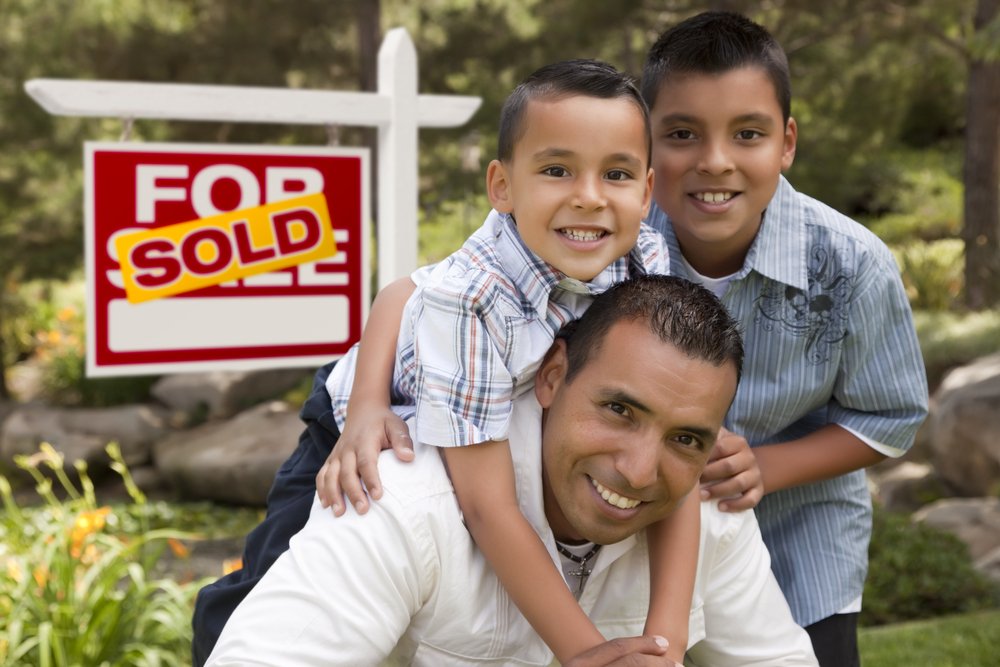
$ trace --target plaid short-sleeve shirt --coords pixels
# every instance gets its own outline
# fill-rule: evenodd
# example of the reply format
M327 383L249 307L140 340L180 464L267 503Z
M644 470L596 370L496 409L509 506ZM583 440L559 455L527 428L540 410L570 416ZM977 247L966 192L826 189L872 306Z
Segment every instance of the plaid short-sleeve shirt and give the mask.
M512 400L533 385L534 374L559 329L567 322L580 316L597 294L632 275L668 272L668 254L662 235L642 224L636 246L587 283L569 278L539 258L523 244L511 215L493 212L460 249L441 262L414 274L418 286L405 307L398 341L391 398L393 405L413 406L403 417L416 416L416 436L421 442L437 446L461 446L507 438ZM336 365L327 382L339 427L343 427L356 361L356 347Z

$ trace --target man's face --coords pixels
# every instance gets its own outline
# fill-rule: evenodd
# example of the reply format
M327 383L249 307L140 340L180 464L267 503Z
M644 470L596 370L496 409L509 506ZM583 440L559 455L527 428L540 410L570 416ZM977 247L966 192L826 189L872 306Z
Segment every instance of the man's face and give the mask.
M793 118L785 125L773 83L761 67L745 67L716 75L700 74L677 75L663 82L651 111L655 178L654 199L671 219L686 259L702 274L719 277L738 271L759 228L763 213L775 192L781 171L791 166L795 151L797 129Z
M603 99L579 94L550 100L530 100L524 112L522 136L515 142L512 159L507 162L492 161L487 171L487 186L491 204L499 211L513 214L525 245L546 262L573 279L588 281L630 250L637 241L640 223L647 213L652 191L652 174L647 161L648 143L643 116L635 103L621 98Z
M543 485L546 515L557 539L564 541L590 541L601 544L615 543L659 520L674 510L698 481L737 387L736 369L731 362L718 368L707 361L692 359L651 333L644 322L617 322L570 383L566 382L566 353L561 340L539 368L535 391L544 412L542 438Z

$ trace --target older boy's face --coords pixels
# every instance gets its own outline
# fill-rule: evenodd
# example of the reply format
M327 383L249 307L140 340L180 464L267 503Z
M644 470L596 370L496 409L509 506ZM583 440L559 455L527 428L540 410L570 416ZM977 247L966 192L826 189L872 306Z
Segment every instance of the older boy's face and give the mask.
M697 483L736 389L736 368L731 362L718 367L704 360L693 359L651 333L645 323L624 321L612 325L600 346L571 380L566 382L566 356L562 344L544 360L536 380L535 394L545 411L542 440L543 486L546 517L557 539L612 544L628 537L672 512Z
M654 200L669 215L686 258L703 275L726 276L738 270L759 228L763 213L776 189L780 173L791 165L794 156L797 130L793 118L786 126L773 84L761 67L746 67L717 75L691 74L668 79L661 88L651 111L653 139L653 164L656 174Z
M563 98L528 102L523 120L524 133L514 146L513 159L506 163L493 161L488 169L487 184L492 206L502 212L513 213L520 236L534 253L568 276L587 282L636 245L640 222L646 213L651 199L652 173L647 162L647 141L642 115L634 103L623 99L605 99L574 95Z

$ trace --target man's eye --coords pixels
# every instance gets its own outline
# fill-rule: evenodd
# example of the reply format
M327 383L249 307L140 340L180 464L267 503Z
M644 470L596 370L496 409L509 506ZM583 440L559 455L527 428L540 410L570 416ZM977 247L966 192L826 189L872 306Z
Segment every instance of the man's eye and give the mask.
M616 181L622 181L627 180L631 178L631 174L623 170L616 169L608 172L606 176L609 180Z
M629 414L628 408L624 405L620 403L616 402L609 402L606 407L617 414L625 416Z
M698 438L687 434L679 434L674 436L674 440L684 447L687 448L700 448L701 444Z
M543 169L542 173L551 176L559 178L567 175L567 171L565 168L558 166L551 166Z

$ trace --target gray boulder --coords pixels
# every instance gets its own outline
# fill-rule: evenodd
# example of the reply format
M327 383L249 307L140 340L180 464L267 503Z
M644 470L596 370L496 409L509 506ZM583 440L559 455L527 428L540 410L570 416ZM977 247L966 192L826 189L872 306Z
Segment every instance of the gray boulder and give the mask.
M313 371L306 369L275 369L250 372L212 372L179 374L166 376L157 381L151 389L151 393L156 399L175 411L190 415L204 411L204 417L215 419L229 417L253 405L275 397L294 387Z
M154 459L159 470L182 497L195 499L207 499L236 504L263 506L277 469L294 450L303 427L295 408L284 402L274 401L258 405L227 421L207 423L187 431L175 433L154 445Z
M972 496L994 495L1000 487L1000 352L977 360L969 365L955 369L946 376L935 395L935 408L929 419L930 441L932 452L932 461L939 474L963 495Z
M150 460L152 444L169 432L165 412L161 409L146 405L132 405L107 408L57 408L38 405L25 405L11 412L0 427L0 456L5 461L11 461L15 455L30 455L37 451L40 442L47 442L64 455L67 463L82 459L94 470L105 468L108 460L104 448L111 441L118 441L125 461L129 466L145 464Z
M993 552L1000 547L1000 498L950 498L937 501L917 511L913 516L914 521L921 522L953 534L968 545L973 560L978 561L990 557Z

